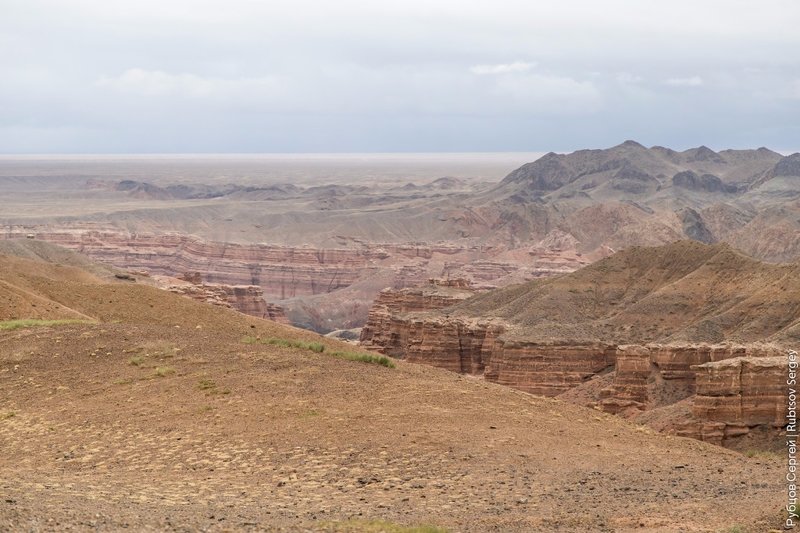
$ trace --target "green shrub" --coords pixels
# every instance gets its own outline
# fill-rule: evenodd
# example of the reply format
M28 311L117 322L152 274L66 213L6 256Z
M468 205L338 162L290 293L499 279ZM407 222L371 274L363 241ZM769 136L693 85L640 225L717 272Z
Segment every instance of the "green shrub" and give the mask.
M255 337L248 336L243 338L242 342L249 344L265 344L289 348L294 348L305 349L320 353L324 352L325 348L324 344L317 342L309 342L277 338L270 338L262 339Z
M367 353L338 351L334 352L329 352L332 356L348 360L380 365L389 368L395 368L394 362L389 358L385 356L380 356Z
M258 343L289 348L295 348L309 350L317 353L321 353L325 352L326 348L324 344L317 342L309 342L276 338L272 338L262 339L248 336L241 341L248 344L254 344ZM333 352L327 352L330 356L348 360L380 365L389 368L396 368L393 362L389 357L362 352L335 351Z
M89 324L94 322L87 320L63 319L57 320L25 319L0 321L0 330L17 330L15 329L43 326L53 326L73 324Z
M216 384L213 380L209 379L201 379L198 383L198 388L201 390L207 390L216 388Z
M353 519L345 521L321 523L322 531L338 533L448 533L446 529L430 525L406 526L381 520L360 520Z

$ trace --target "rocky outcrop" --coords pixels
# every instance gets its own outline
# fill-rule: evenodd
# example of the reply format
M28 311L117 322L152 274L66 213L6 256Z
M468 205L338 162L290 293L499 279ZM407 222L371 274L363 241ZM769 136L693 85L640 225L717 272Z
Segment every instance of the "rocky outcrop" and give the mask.
M424 311L427 300L417 291L384 291L372 311L369 329L362 336L362 345L386 354L464 374L468 374L534 394L553 397L589 386L597 395L591 405L604 411L629 417L689 402L693 409L657 425L659 429L719 444L730 445L730 439L747 434L753 428L767 428L768 440L778 434L773 431L784 425L786 360L779 347L770 344L692 343L652 344L575 343L527 339L520 335L519 328L500 319L472 318L443 311ZM602 388L591 385L601 374L613 379L610 386Z
M577 345L554 343L541 343L526 341L515 341L495 338L491 355L486 365L484 376L488 381L508 386L534 394L546 396L556 396L581 384L600 372L614 365L615 347L600 343L584 345Z
M362 333L362 346L413 362L431 365L459 373L481 376L488 381L508 386L534 394L555 396L580 384L614 364L614 346L599 343L583 345L548 343L502 338L508 326L501 321L432 316L427 316L423 313L411 313L404 316L382 315L369 334Z
M613 385L603 391L600 406L605 412L618 413L632 409L645 410L671 404L693 395L696 389L696 367L706 363L728 360L738 357L767 357L780 355L780 350L775 346L758 344L744 345L724 344L712 345L702 344L638 345L621 345L616 350L616 371Z
M691 412L695 420L688 422L680 429L679 434L725 446L732 439L746 435L755 428L764 427L775 430L785 426L788 400L787 387L788 359L785 355L772 357L738 357L694 366L693 370L696 374L696 391Z
M700 175L690 170L676 173L672 179L673 186L695 191L732 193L736 192L736 187L727 185L717 176L710 174L704 174Z
M476 293L477 289L466 279L456 278L443 280L431 279L423 287L396 289L388 288L381 291L370 309L366 324L361 331L360 341L366 347L391 355L400 355L405 349L405 341L407 334L401 321L396 319L402 315L412 312L420 312L443 309L460 302Z
M691 239L708 244L715 241L714 236L703 221L702 217L696 210L689 208L685 208L675 212L682 224L684 233Z
M180 282L165 284L161 278L163 288L174 293L217 306L235 309L245 314L289 325L289 322L281 307L273 303L266 302L261 288L257 286L235 286L215 284Z

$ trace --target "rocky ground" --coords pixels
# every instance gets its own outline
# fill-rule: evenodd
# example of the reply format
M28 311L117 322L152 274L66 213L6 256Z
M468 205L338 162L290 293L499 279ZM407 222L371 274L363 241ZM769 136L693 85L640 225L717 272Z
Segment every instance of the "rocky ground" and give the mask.
M73 269L16 260L2 262L3 289L35 297L36 310L49 301L50 313L80 314L92 322L0 330L0 530L285 530L370 530L375 520L404 525L428 524L454 531L763 531L780 525L784 486L782 459L774 455L747 456L693 440L661 435L613 416L433 368L398 362L395 369L333 357L332 350L354 350L349 345L130 282L107 284ZM325 352L251 342L256 338L325 343ZM9 277L10 267L27 267Z

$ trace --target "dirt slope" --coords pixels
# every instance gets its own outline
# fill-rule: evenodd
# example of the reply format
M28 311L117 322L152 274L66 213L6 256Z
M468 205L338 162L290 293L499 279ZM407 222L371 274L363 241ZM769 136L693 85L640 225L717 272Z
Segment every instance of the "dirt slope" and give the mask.
M506 319L515 326L514 333L529 339L563 339L573 341L600 340L617 343L688 341L702 342L776 340L800 340L800 264L769 265L747 257L725 244L707 245L691 241L683 241L659 247L649 248L632 247L573 273L497 290L477 296L454 308L455 313L473 316L494 316Z
M429 523L459 531L713 531L738 526L761 532L780 524L782 466L777 458L751 458L690 440L659 435L607 415L434 369L400 362L395 369L344 360L307 350L241 342L245 336L316 340L333 350L347 346L306 332L202 304L135 283L106 283L79 270L2 257L0 280L41 298L92 318L98 323L0 330L0 530L273 530L301 531L339 528L336 524L354 519L380 519L403 524Z

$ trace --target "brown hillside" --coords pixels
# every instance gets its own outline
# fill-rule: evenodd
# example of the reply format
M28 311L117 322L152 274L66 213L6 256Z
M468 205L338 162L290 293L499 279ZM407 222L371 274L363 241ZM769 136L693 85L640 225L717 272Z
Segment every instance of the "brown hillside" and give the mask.
M691 241L683 241L655 248L632 247L573 273L497 290L471 299L452 309L458 315L502 318L513 324L512 333L530 339L553 339L573 341L604 341L616 343L661 342L677 340L702 342L776 340L798 340L800 319L800 264L775 265L763 263L741 254L726 244L706 245Z
M98 320L94 323L0 330L0 530L235 530L334 531L377 519L402 524L432 523L455 531L716 531L737 526L760 532L779 524L782 493L780 460L747 457L691 440L658 435L614 417L431 368L399 362L397 369L343 360L328 353L348 345L129 282L107 283L74 269L3 256L0 281L25 289L30 306L42 299ZM245 336L323 341L325 353L242 341Z

